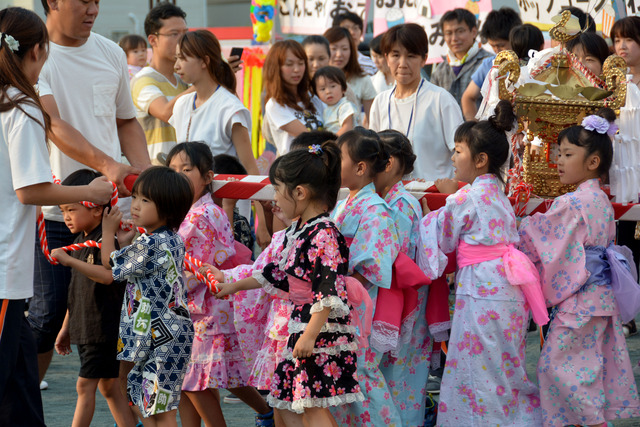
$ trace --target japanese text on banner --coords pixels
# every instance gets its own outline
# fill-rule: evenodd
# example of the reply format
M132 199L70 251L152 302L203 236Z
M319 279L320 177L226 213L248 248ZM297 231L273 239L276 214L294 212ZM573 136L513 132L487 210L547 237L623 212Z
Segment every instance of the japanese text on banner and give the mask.
M559 14L568 7L573 6L591 14L595 21L598 30L601 30L602 16L602 9L607 4L611 4L610 0L518 0L521 17L523 22L532 24L544 31L548 31L554 24L550 19ZM629 0L632 4L635 0Z
M280 0L278 3L278 9L282 32L292 34L323 34L331 25L333 18L337 15L349 11L356 13L366 22L366 0Z
M472 12L478 21L478 29L488 13L492 10L491 0L413 0L374 0L373 22L374 26L374 35L378 35L394 25L411 22L419 24L425 28L429 41L429 51L427 63L442 62L442 57L447 54L447 49L442 32L439 26L439 21L444 13L455 8L465 8Z

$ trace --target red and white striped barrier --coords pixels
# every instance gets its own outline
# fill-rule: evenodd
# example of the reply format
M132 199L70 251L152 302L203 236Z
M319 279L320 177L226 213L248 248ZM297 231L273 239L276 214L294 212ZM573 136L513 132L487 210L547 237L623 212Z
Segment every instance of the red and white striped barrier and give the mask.
M275 191L267 176L233 175L227 175L218 174L213 178L214 197L236 199L246 199L266 201L273 200ZM416 180L414 181L405 181L405 187L411 194L419 200L425 198L430 209L435 210L445 205L447 195L438 192L433 182ZM640 221L640 204L630 204L612 203L616 220L628 221ZM526 207L526 215L547 211L554 200L531 197ZM348 189L342 188L338 197L342 199L347 197ZM515 198L509 198L513 206L516 202Z

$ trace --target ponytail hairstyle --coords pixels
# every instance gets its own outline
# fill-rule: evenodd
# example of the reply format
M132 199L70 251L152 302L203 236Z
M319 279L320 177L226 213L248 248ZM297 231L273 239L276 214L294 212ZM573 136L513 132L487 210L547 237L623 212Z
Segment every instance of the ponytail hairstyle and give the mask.
M306 109L314 113L317 111L311 101L310 91L310 80L308 72L308 65L307 56L305 51L301 44L293 40L283 40L275 43L269 50L266 56L263 68L263 79L266 90L266 94L265 103L272 98L280 105L287 106L297 111L302 111ZM292 54L299 59L304 61L305 67L305 71L300 82L299 82L295 93L290 92L284 82L281 75L281 68L284 64L286 60L287 51L291 51ZM298 101L301 101L305 108L302 108L298 105Z
M560 144L565 137L569 143L585 148L587 156L597 153L600 158L600 162L598 172L601 176L605 176L610 169L613 157L613 149L610 135L615 134L617 127L614 123L616 119L615 112L611 109L606 107L598 110L594 115L588 116L583 120L582 125L573 126L562 130L557 137ZM589 126L594 122L597 126Z
M51 119L44 109L33 84L24 73L23 66L25 56L38 44L43 54L47 54L49 39L45 24L34 12L18 7L10 7L0 10L0 30L2 34L0 38L0 112L7 112L14 108L18 108L30 118L42 126L48 134L51 129ZM29 104L41 111L44 122L34 117L23 109L22 104ZM11 86L16 88L22 93L15 96L9 96L8 91Z
M338 194L341 184L341 153L334 141L326 141L318 145L312 145L305 149L298 149L290 152L276 159L270 168L269 175L270 181L275 184L277 182L284 184L290 194L299 185L305 185L311 190L311 200L320 200L326 204L328 210L332 210L336 205Z
M166 160L166 166L170 165L172 159L176 156L182 153L188 158L192 166L198 170L203 179L209 171L214 172L215 162L210 147L205 143L201 141L196 141L194 142L186 142L180 143L173 147L168 154ZM213 193L213 184L212 182L205 188L209 193ZM199 199L204 194L196 195Z
M350 33L346 28L340 27L332 27L325 31L324 36L329 42L330 45L345 39L349 42L350 48L350 56L348 61L343 70L348 80L354 77L359 77L365 74L358 61L358 52L356 44L352 38Z
M385 170L387 164L390 156L385 149L378 134L374 131L366 129L360 126L358 126L352 130L346 132L338 138L337 143L340 148L344 145L346 145L349 156L354 163L365 162L370 170L370 178Z
M185 33L182 37L179 43L180 51L182 55L201 59L206 63L208 71L212 78L224 87L229 91L235 94L236 90L236 80L235 75L231 67L222 57L220 44L216 36L206 30L196 30Z
M378 132L382 145L389 155L390 157L394 157L399 161L403 175L407 175L413 172L414 167L414 163L417 157L414 153L410 142L406 136L395 130L383 130L385 131Z
M494 175L504 184L504 180L501 169L508 159L509 153L509 144L505 132L510 131L514 126L516 117L510 102L504 100L499 102L495 108L495 114L485 120L477 122L473 121L469 121L465 122L457 128L454 138L455 142L463 142L467 144L473 159L482 153L487 154L488 160L488 172Z

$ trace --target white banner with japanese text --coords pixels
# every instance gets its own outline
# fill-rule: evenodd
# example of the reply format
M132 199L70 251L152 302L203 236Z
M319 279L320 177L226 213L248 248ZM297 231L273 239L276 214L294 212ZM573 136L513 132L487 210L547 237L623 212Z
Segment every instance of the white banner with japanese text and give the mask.
M444 13L455 8L465 8L473 13L478 21L478 29L480 29L483 21L492 9L491 0L388 0L374 0L373 24L374 36L382 33L394 25L411 22L419 24L425 28L429 41L429 51L427 63L442 62L442 56L446 55L447 51L442 32L438 23Z
M367 0L279 0L278 5L279 18L282 33L289 34L311 35L316 34L321 35L330 27L333 19L337 15L349 11L356 13L366 22Z

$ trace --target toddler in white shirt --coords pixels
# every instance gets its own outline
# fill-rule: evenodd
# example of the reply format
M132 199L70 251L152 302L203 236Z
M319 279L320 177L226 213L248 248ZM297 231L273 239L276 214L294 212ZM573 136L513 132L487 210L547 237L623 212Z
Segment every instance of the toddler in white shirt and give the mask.
M319 99L327 105L323 112L324 129L334 133L339 136L348 131L353 129L356 125L357 112L355 107L345 96L347 89L347 84L345 75L343 71L336 67L330 66L326 66L317 70L312 80L312 88Z

